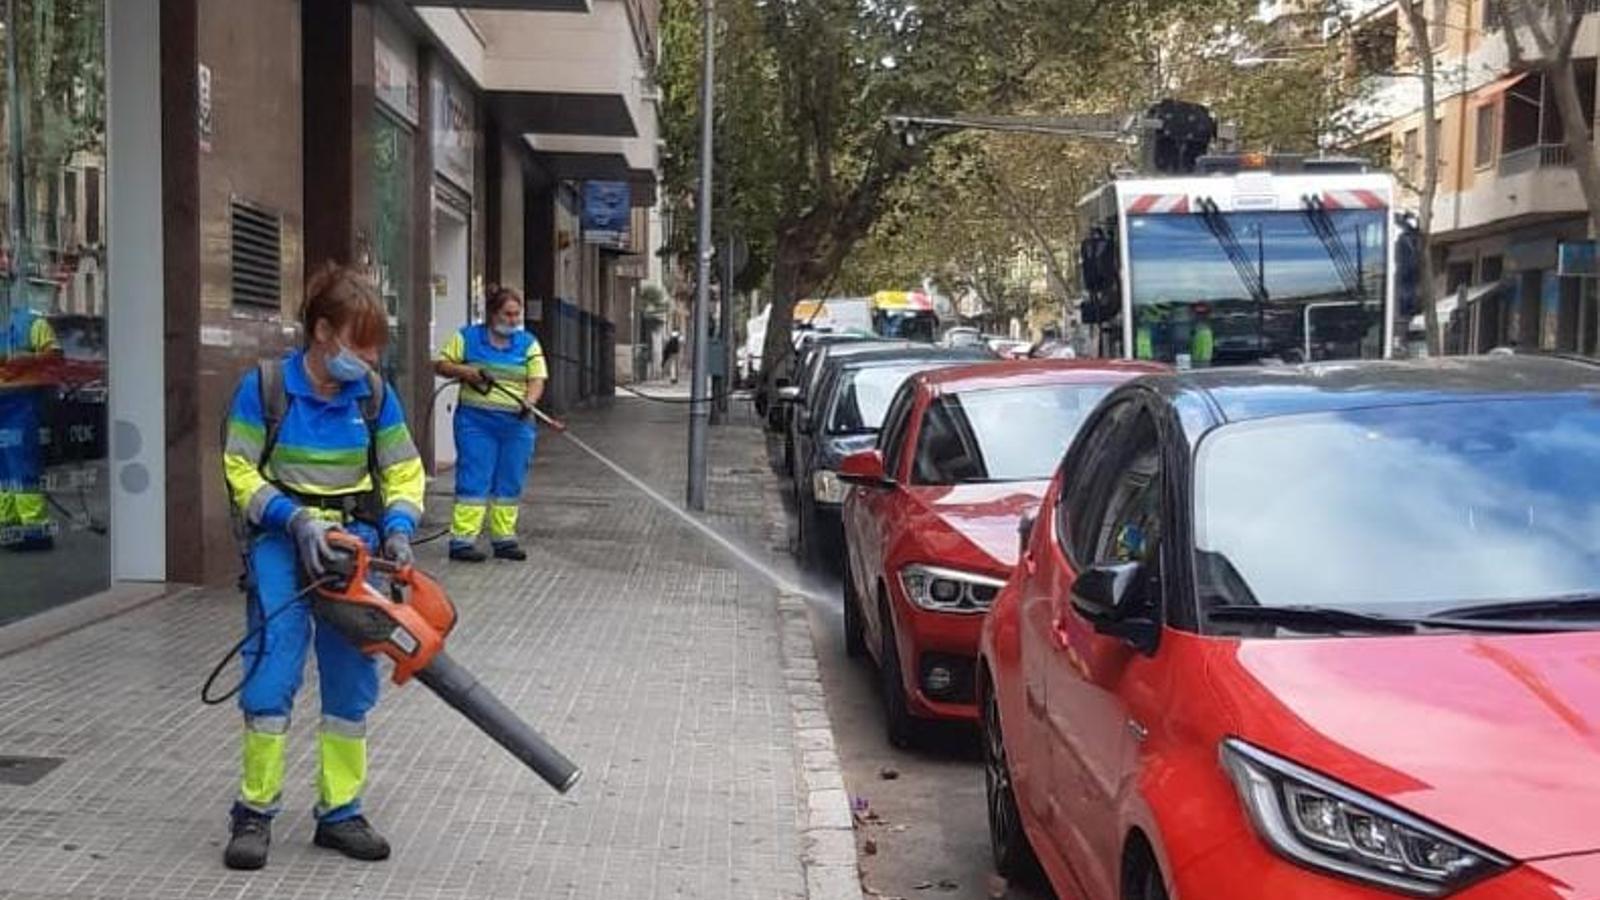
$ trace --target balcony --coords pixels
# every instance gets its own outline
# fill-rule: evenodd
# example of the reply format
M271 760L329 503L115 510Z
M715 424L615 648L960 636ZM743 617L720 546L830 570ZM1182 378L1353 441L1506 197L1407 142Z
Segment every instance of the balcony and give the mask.
M1499 161L1497 169L1499 177L1504 178L1543 169L1562 168L1570 167L1573 163L1570 152L1563 144L1538 144L1504 154ZM1586 0L1599 6L1600 0Z

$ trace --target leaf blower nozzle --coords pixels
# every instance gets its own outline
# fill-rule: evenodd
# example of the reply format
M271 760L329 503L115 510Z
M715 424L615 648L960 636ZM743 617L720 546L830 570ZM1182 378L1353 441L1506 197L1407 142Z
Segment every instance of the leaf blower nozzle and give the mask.
M443 652L444 640L457 621L455 609L440 584L411 565L397 565L371 556L362 540L339 532L329 537L343 553L330 570L331 579L318 587L312 605L313 613L367 655L384 655L394 662L393 681L399 686L414 677L562 794L577 784L582 771L486 688L467 670ZM387 594L368 580L375 575L388 586Z

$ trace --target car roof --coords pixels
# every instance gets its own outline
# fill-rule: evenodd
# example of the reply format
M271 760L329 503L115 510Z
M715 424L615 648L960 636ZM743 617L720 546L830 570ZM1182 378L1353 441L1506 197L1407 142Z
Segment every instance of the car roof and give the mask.
M1017 360L1002 360L941 368L917 374L916 378L920 385L948 392L968 391L1042 384L1093 383L1114 383L1138 376L1171 371L1169 366L1153 362L1104 359L1021 359Z
M1218 422L1238 422L1305 413L1563 394L1600 392L1600 365L1586 359L1549 355L1495 355L1400 361L1336 362L1286 366L1222 368L1147 377L1141 381L1178 403L1201 399Z
M951 364L972 363L996 358L982 345L967 347L945 347L930 345L914 345L909 347L883 349L880 353L858 354L843 358L829 360L829 365L835 368L866 368L892 365L901 363L925 361L935 364L947 361Z

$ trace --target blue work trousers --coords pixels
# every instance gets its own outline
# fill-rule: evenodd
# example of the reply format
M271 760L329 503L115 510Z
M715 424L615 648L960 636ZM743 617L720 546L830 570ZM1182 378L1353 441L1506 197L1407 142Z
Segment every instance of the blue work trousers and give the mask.
M487 508L492 504L495 510L490 518L491 536L496 543L514 543L518 508L537 439L536 428L513 412L494 411L464 405L457 408L454 419L454 429L457 452L456 484L456 508L452 526L452 543L458 546L472 544L481 529Z

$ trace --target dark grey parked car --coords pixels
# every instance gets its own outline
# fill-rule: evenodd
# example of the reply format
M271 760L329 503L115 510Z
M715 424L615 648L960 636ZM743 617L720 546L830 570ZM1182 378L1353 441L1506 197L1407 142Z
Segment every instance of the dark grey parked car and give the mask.
M794 458L793 475L802 559L814 564L838 568L843 535L841 512L845 488L835 474L843 457L874 444L889 404L902 383L914 374L927 369L994 359L986 347L946 348L923 345L915 347L890 347L833 355L823 362L816 376L817 385L804 406L797 406L793 415Z

